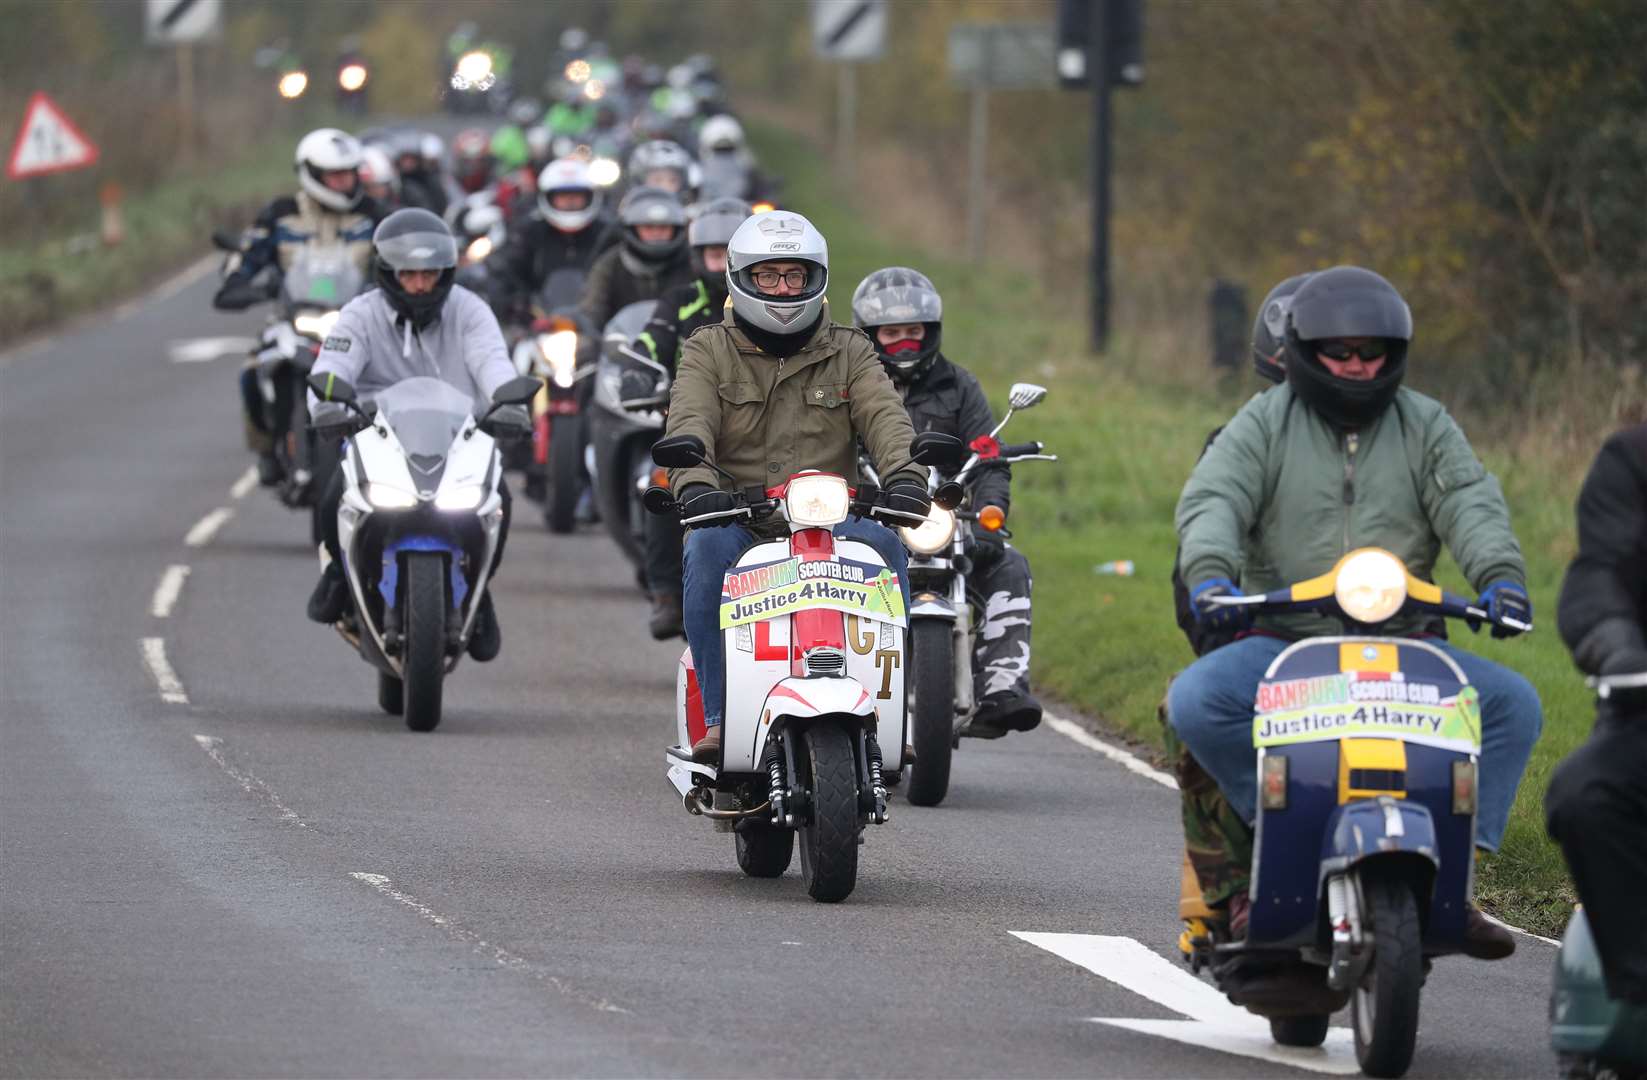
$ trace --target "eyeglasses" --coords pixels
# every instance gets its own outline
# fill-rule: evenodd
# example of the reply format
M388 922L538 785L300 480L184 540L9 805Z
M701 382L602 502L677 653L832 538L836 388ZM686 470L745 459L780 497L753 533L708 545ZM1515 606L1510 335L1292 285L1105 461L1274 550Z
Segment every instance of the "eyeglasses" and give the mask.
M1318 354L1334 361L1346 361L1353 357L1357 357L1364 361L1369 362L1384 358L1388 352L1388 342L1382 339L1375 339L1362 345L1352 345L1341 342L1325 341L1315 343L1314 348Z
M756 286L762 289L773 289L778 287L780 281L794 289L803 289L809 280L809 273L804 270L792 270L780 273L774 270L754 270L751 275Z

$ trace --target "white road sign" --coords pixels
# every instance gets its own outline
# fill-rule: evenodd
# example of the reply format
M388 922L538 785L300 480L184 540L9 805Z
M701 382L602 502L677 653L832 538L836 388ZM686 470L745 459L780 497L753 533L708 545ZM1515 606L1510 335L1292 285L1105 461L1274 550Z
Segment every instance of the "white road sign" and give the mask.
M888 11L887 0L812 0L812 21L815 52L824 59L855 61L880 59L885 51Z
M11 150L6 171L9 178L19 179L88 166L96 162L99 152L95 144L75 127L45 93L39 92L30 99L21 128Z
M145 23L148 41L152 44L175 44L217 37L221 28L222 0L146 0L146 14Z

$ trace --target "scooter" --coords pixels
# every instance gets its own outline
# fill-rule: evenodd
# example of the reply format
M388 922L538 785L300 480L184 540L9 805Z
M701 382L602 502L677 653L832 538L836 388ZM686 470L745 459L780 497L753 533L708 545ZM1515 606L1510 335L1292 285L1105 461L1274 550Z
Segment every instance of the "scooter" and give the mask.
M926 523L898 529L909 555L911 594L908 683L911 738L916 758L905 781L904 796L912 805L936 806L947 796L953 756L976 710L973 662L980 603L968 593L967 579L974 542L965 522L985 531L1008 536L999 507L961 508L966 481L980 469L1032 460L1057 461L1056 455L1044 454L1041 442L1002 445L997 438L1017 410L1028 409L1043 400L1048 390L1035 384L1019 383L1010 387L1008 412L991 432L972 441L972 452L959 472L947 483L937 470L930 470L929 486L935 497Z
M1396 555L1366 547L1347 554L1323 576L1263 595L1220 598L1220 605L1266 610L1315 610L1342 618L1347 635L1305 639L1291 645L1273 661L1258 689L1253 728L1259 792L1246 939L1232 942L1222 922L1196 919L1182 942L1192 969L1206 970L1232 1001L1270 1020L1272 1037L1283 1046L1319 1046L1326 1038L1331 1013L1351 1002L1356 1060L1369 1077L1401 1077L1416 1049L1420 995L1432 958L1462 951L1473 876L1481 722L1478 693L1449 655L1422 640L1376 636L1378 627L1400 611L1417 611L1481 622L1495 622L1485 610L1411 575ZM1186 874L1180 911L1192 910L1200 899L1199 883ZM1495 623L1522 632L1533 627L1505 616Z
M885 771L902 766L905 720L902 660L906 619L900 582L870 545L833 536L832 528L854 513L899 523L868 485L853 490L842 476L803 470L776 487L736 492L733 510L683 519L687 527L781 516L790 536L753 545L726 574L720 612L726 659L726 694L721 759L712 765L693 761L691 747L707 732L697 676L689 649L681 657L677 680L677 743L666 752L667 776L687 811L729 826L735 834L738 866L751 877L779 877L791 863L796 833L800 838L802 876L809 896L820 902L840 902L854 890L862 830L887 820ZM705 464L705 445L693 435L662 439L653 448L654 461L668 469ZM926 432L911 445L915 462L941 464L946 455L958 458L959 440ZM679 508L662 487L647 492L647 508L656 513L677 513Z
M476 420L471 399L444 381L427 376L403 380L375 395L375 410L361 406L351 385L330 375L311 375L307 383L322 399L343 404L353 416L341 433L349 439L342 467L346 487L338 510L339 541L353 606L335 628L379 673L378 702L386 713L402 715L411 731L431 732L441 720L443 681L465 652L477 613L476 599L485 593L502 527L499 456L489 420L498 407L529 402L541 384L534 378L516 378L499 387L487 412Z
M669 382L668 371L630 345L644 329L657 303L653 299L627 304L604 327L601 356L595 370L591 407L586 417L594 460L593 481L598 510L612 538L638 572L645 565L644 494L649 487L663 484L650 456L651 446L663 432Z

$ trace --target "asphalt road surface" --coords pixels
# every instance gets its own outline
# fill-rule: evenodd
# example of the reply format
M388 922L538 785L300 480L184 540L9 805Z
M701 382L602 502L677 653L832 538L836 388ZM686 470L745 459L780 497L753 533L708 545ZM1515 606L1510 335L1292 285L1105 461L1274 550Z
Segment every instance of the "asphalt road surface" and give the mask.
M732 838L685 814L664 776L678 645L652 643L629 568L602 533L551 538L523 500L497 590L505 650L490 666L465 661L449 681L441 728L420 736L376 708L374 672L301 611L318 569L305 521L244 480L233 357L175 343L254 332L260 319L210 312L211 274L199 274L0 358L0 1075L11 1076L235 1076L798 1075L1242 1077L1354 1071L1347 1029L1286 1065L1263 1033L1173 960L1180 837L1175 792L1051 727L962 750L947 803L933 810L894 801L890 823L870 830L855 894L840 906L811 903L794 868L779 881L748 880L735 868ZM1428 980L1414 1077L1551 1075L1545 1006L1554 949L1528 938L1509 962L1443 961Z

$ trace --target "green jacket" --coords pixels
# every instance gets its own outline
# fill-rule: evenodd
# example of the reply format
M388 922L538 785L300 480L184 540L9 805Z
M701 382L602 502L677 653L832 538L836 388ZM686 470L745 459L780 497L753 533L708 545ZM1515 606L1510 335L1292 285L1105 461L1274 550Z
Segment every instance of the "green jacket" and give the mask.
M1500 486L1479 461L1459 427L1439 402L1403 387L1389 408L1367 429L1342 434L1306 406L1287 385L1252 398L1218 436L1192 472L1175 511L1185 581L1192 586L1218 576L1237 581L1248 595L1267 592L1323 574L1345 553L1364 546L1383 547L1402 559L1413 576L1430 581L1443 542L1475 589L1503 579L1525 586L1525 567ZM1258 626L1291 637L1340 633L1340 623L1323 615L1260 615ZM1388 624L1392 634L1419 633L1427 621L1423 616L1401 616Z
M802 469L815 469L857 480L857 440L861 436L886 485L902 478L925 484L926 471L909 460L913 429L901 399L862 331L831 322L827 307L818 329L801 351L784 360L763 352L733 323L730 308L724 321L700 328L684 341L671 394L666 436L693 434L705 443L711 460L736 479L730 486L707 467L670 470L669 488L677 493L693 482L736 489L775 486Z

